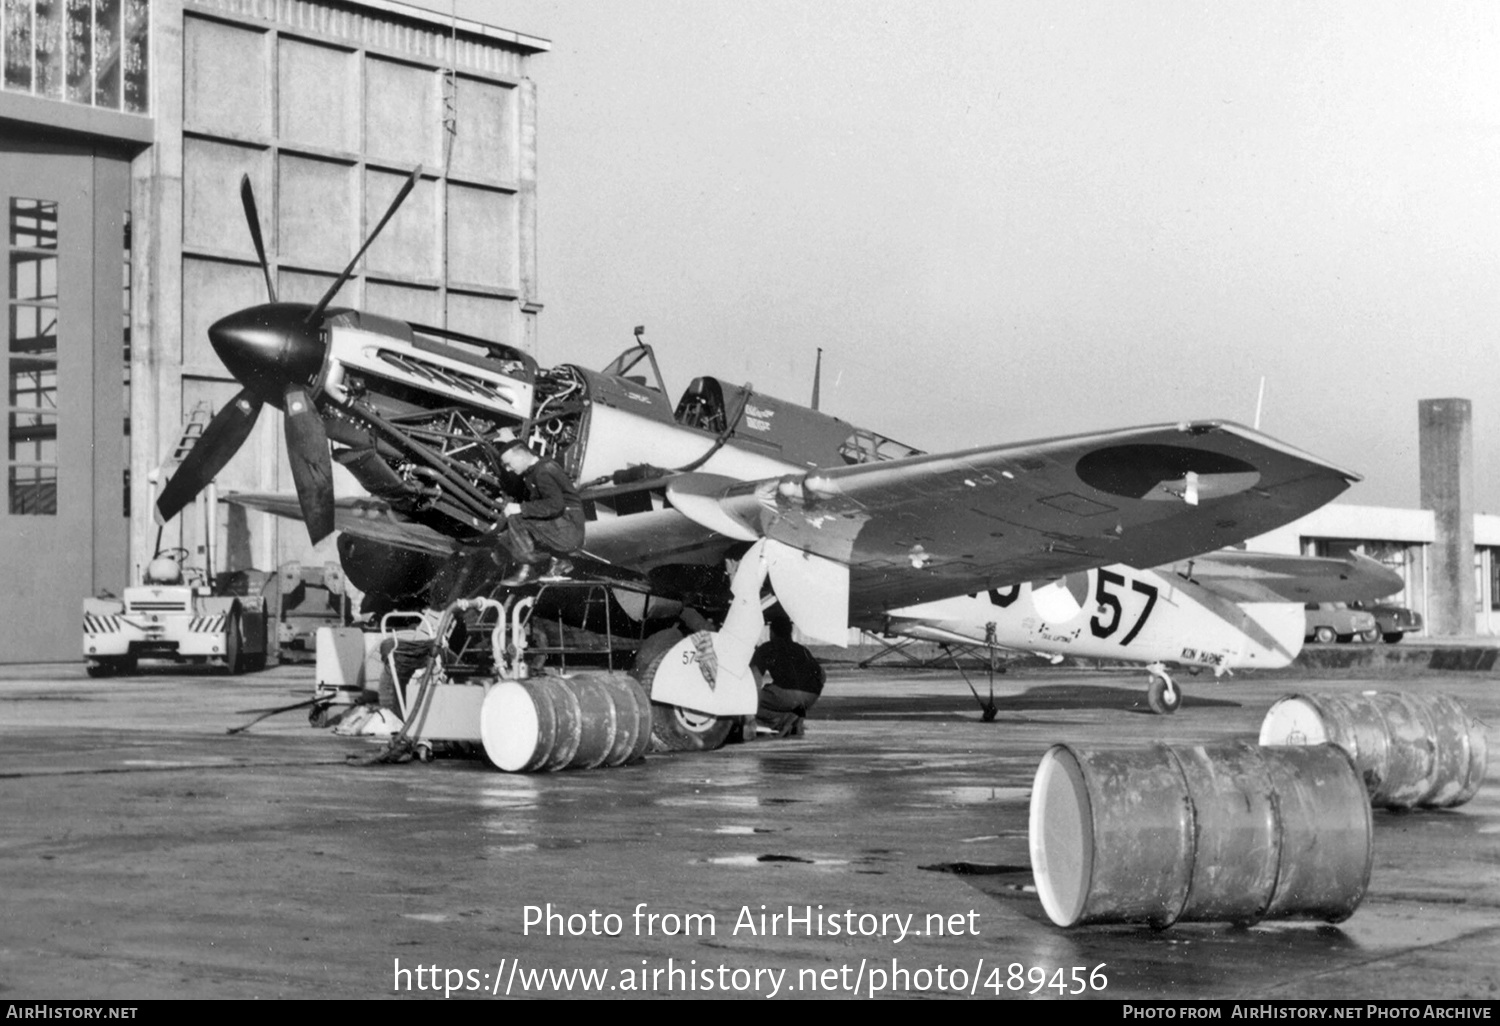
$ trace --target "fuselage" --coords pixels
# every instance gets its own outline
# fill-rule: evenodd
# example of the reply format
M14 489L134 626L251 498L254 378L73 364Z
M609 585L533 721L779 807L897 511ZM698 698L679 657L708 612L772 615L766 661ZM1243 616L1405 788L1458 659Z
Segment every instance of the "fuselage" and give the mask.
M1290 664L1300 651L1303 639L1303 608L1297 603L1236 603L1176 574L1161 570L1141 570L1115 565L1040 584L1025 584L893 610L877 630L924 640L986 644L1037 653L1206 667L1218 673L1244 668L1279 668Z

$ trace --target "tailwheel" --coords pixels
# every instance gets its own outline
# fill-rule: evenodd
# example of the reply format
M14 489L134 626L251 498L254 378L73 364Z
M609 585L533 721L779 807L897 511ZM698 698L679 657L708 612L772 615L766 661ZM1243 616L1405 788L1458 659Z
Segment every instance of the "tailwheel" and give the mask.
M1181 706L1182 694L1161 664L1152 664L1148 669L1151 675L1147 695L1148 704L1152 711L1161 715L1169 715L1175 713Z

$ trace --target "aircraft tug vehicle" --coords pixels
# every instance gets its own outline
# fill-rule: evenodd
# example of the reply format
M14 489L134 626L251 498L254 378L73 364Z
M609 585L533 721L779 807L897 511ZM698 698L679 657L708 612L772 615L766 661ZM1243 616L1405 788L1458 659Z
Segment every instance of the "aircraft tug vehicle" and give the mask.
M142 584L125 588L122 598L96 597L83 599L83 651L89 676L101 677L134 672L141 657L220 666L232 675L262 668L266 665L268 647L266 599L258 593L252 594L253 578L247 573L226 573L213 582L199 569L185 566L189 555L183 548L161 550L147 565Z

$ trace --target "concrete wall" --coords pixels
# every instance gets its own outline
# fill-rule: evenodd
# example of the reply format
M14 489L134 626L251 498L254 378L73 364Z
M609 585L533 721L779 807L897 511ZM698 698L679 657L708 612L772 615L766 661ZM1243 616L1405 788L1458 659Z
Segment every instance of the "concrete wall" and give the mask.
M415 167L423 168L418 184L339 293L336 303L531 348L537 332L535 102L526 61L548 47L545 41L392 3L303 2L291 0L156 0L153 39L155 145L135 165L135 208L146 237L137 282L135 509L147 511L152 501L147 475L170 450L195 406L218 410L239 391L209 346L205 329L221 316L269 298L240 201L239 177L251 180L278 300L316 302L344 268ZM315 564L336 559L332 539L313 550L301 526L222 507L214 512L217 552L266 569L291 559ZM218 478L220 490L291 491L280 412L266 408L249 440ZM169 527L162 543L202 550L204 514L189 509ZM156 525L143 513L132 524L132 549L148 556L156 545ZM358 489L337 464L335 486L342 495Z

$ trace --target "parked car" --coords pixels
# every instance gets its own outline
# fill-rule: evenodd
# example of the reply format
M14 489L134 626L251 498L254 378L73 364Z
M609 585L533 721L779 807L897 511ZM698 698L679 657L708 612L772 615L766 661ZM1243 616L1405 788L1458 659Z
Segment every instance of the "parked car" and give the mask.
M1395 605L1364 602L1350 602L1351 608L1370 612L1376 618L1377 626L1374 633L1366 636L1363 640L1372 641L1399 642L1405 634L1420 632L1424 626L1421 615L1407 608Z
M1336 640L1342 643L1350 642L1356 637L1371 637L1379 631L1375 616L1366 610L1350 608L1350 604L1345 602L1319 602L1306 604L1305 639L1327 644Z

